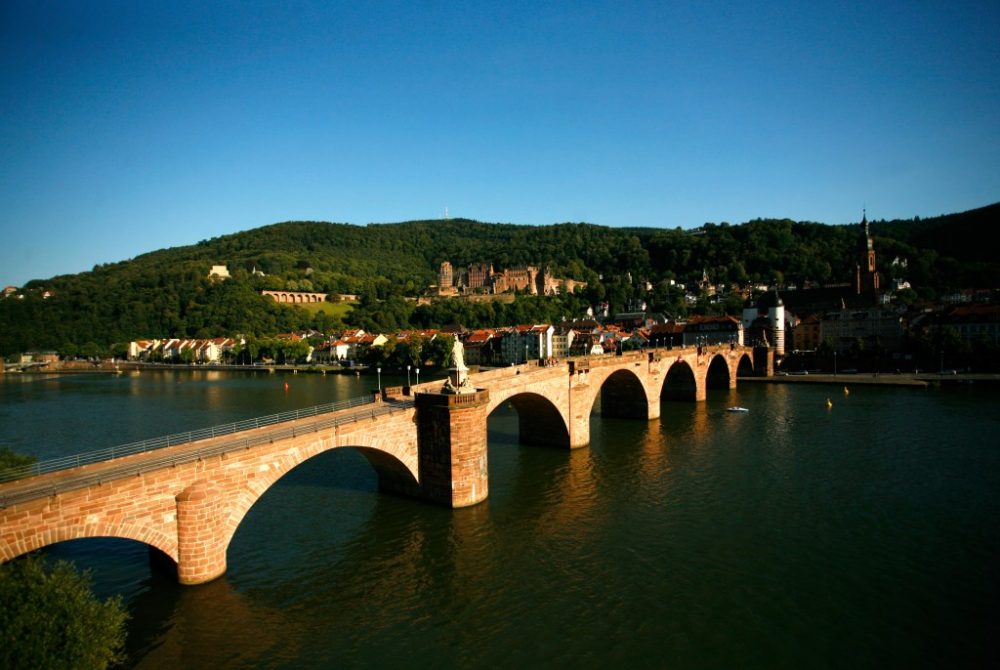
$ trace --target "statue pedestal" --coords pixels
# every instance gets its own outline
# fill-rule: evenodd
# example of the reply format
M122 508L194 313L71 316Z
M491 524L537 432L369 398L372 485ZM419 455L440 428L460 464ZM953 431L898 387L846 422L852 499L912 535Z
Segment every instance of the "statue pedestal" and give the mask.
M460 394L475 393L476 389L469 383L467 366L449 368L449 376L448 380L450 384L446 385L446 392Z

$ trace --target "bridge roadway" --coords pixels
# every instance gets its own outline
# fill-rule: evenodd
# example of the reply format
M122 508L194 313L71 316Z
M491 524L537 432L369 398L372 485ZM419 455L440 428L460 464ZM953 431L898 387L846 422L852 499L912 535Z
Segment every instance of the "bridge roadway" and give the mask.
M283 475L309 458L333 448L353 447L365 456L379 475L379 489L451 507L473 505L488 497L487 418L497 407L509 402L518 412L521 442L573 448L589 445L589 415L598 402L603 416L648 420L658 418L660 398L704 401L707 387L734 388L738 374L770 375L773 359L769 350L723 346L630 352L617 356L569 359L553 365L527 364L470 375L472 392L455 395L441 393L442 382L428 382L412 389L386 388L371 403L242 430L225 427L221 436L199 432L196 440L152 450L0 484L0 562L60 541L86 537L123 537L143 542L171 559L182 584L209 582L225 572L227 546L250 507Z
M165 467L172 467L261 445L368 419L373 419L414 407L413 398L395 398L384 403L368 397L335 404L264 417L198 430L38 463L5 473L23 471L26 476L0 485L0 509L17 503L133 476Z

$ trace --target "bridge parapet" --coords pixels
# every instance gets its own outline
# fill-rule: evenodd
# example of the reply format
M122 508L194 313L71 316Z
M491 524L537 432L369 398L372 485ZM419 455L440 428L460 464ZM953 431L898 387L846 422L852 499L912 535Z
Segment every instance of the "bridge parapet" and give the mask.
M488 402L489 398L489 391L485 389L477 389L475 392L455 394L422 391L415 396L415 400L417 407L440 406L452 408L466 406L471 406Z

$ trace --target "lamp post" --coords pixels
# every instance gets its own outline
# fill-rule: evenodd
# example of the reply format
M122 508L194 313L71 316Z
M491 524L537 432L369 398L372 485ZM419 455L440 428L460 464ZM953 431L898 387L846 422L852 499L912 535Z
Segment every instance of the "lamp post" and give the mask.
M528 345L526 342L525 347L525 354L524 363L527 364L528 360Z
M377 370L378 388L379 392L381 392L381 381L380 377L381 371L381 367L377 367L376 370Z
M418 386L419 384L419 377L420 369L419 367L415 369L416 375L416 380Z
M410 373L411 365L407 364L407 387L411 386L410 379Z
M837 352L838 351L834 350L833 355L834 360L833 363L833 373L835 377L837 374Z

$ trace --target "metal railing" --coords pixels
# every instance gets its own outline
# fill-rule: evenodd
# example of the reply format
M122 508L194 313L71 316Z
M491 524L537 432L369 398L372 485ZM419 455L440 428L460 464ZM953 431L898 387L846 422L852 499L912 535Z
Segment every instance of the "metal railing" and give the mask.
M374 403L374 399L369 395L282 413L235 422L207 428L164 436L68 456L43 460L27 465L0 471L0 483L100 462L163 448L231 434L238 432L301 419Z

